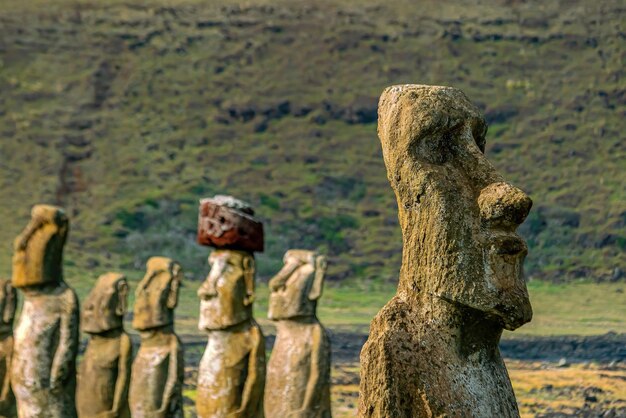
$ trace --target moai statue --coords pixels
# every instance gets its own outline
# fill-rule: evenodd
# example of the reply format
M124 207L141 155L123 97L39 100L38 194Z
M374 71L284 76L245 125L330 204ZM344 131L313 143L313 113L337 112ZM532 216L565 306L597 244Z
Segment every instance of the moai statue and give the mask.
M396 195L404 246L397 294L380 310L371 324L369 337L361 352L361 374L359 417L518 417L519 413L511 384L497 345L503 329L513 330L530 321L533 313L521 267L528 248L515 231L530 211L531 200L525 193L505 181L484 156L486 123L479 111L462 92L454 88L417 85L401 85L387 88L380 97L378 131L389 181Z
M93 289L83 304L81 323L82 330L90 336L79 369L77 393L77 406L79 418L129 418L128 391L132 358L132 346L131 341L123 326L123 317L127 308L128 284L124 275L117 273L108 273L99 277Z
M264 403L266 417L331 418L330 393L330 343L327 333L316 317L317 301L321 295L326 265L326 258L312 251L300 250L288 250L284 257L284 266L278 274L270 280L269 319L276 321L277 331L276 339L268 365L268 369Z
M35 205L32 210L30 222L22 233L15 239L14 248L12 285L24 293L24 302L20 318L14 334L14 348L11 369L11 382L17 402L19 418L31 418L47 417L70 418L75 417L76 360L79 331L79 306L76 294L63 280L62 257L69 226L68 218L61 208L45 205Z
M264 337L252 314L255 284L255 263L252 251L263 250L263 239L262 224L254 219L252 209L244 203L231 197L218 196L201 201L198 241L202 244L218 247L209 257L211 268L209 275L199 289L200 307L199 329L208 333L207 347L199 365L196 408L199 418L263 418L263 395L265 379L265 352Z
M183 346L174 331L174 310L177 305L179 289L183 276L181 266L176 262L166 257L153 257L148 260L146 274L138 285L135 295L133 327L140 332L141 344L132 365L129 399L132 418L183 418L183 405L182 388L184 377L184 369Z
M16 404L15 399L11 385L10 374L10 370L13 351L13 324L17 303L17 295L15 290L12 285L10 280L0 279L0 318L0 417L5 418L11 418L16 417Z

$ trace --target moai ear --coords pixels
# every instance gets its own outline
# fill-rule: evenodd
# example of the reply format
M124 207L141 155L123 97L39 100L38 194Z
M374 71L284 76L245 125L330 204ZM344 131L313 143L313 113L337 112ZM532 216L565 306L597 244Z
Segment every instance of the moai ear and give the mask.
M179 288L181 283L182 277L182 269L180 265L174 262L171 268L172 280L170 284L170 288L167 300L167 308L173 309L177 306L178 300Z
M118 298L117 305L115 311L116 315L122 316L126 313L127 307L127 297L129 292L129 288L126 280L120 280L117 284L117 292Z
M11 322L15 315L17 304L17 293L15 289L11 284L11 282L7 282L5 285L5 303L3 311L3 322L7 323Z
M321 296L323 287L323 283L326 270L327 266L327 261L325 256L317 256L315 260L315 274L313 283L310 291L308 296L309 300L317 300Z
M246 291L246 295L244 299L244 306L248 306L252 304L254 300L255 294L254 296L255 285L254 281L255 269L255 260L251 257L244 257L243 261L244 275L244 279Z

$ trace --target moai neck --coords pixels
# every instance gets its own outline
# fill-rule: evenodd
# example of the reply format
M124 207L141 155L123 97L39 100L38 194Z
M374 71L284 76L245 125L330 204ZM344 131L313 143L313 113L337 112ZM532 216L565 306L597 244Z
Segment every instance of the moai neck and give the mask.
M283 319L276 320L277 326L294 327L299 327L305 325L316 324L320 323L318 319L315 315L305 315L301 316L297 316Z
M206 329L206 332L210 335L219 336L217 335L236 333L245 332L254 326L255 322L251 317L237 323L224 328L216 329Z
M160 346L167 345L174 334L175 336L174 328L173 324L163 325L165 326L140 331L141 344L147 346Z
M458 305L453 302L425 293L421 293L419 301L412 306L417 306L416 315L424 326L421 338L429 340L434 344L442 344L455 351L459 357L465 357L473 353L486 350L490 352L496 348L502 335L502 330L497 321L486 318L484 313L474 309Z
M112 329L99 333L89 334L90 337L92 341L104 341L117 338L121 336L124 332L124 328L114 328L116 329Z
M24 294L25 298L32 297L50 295L56 295L68 288L67 284L61 279L58 283L47 283L39 285L34 285L23 287L20 289Z

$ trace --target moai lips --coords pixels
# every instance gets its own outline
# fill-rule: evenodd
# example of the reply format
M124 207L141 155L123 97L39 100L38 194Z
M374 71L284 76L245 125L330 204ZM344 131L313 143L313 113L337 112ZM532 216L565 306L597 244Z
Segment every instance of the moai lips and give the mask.
M182 418L183 414L182 388L184 376L184 367L183 346L174 331L174 310L177 305L179 288L183 276L181 266L176 262L166 257L153 257L148 260L146 274L139 284L136 290L133 327L140 331L141 344L132 366L129 400L131 415L135 418L150 418L154 417L173 418Z
M262 252L264 248L263 233L263 224L254 218L254 212L249 205L230 196L218 195L214 197L201 200L200 204L197 240L199 244L224 249L230 249L253 252L257 251Z
M237 418L256 418L263 417L263 394L265 378L265 351L264 338L260 328L252 316L252 303L254 299L254 287L255 265L253 256L250 252L230 250L215 250L209 258L211 270L209 275L198 291L198 295L201 299L199 329L208 333L207 347L199 365L196 407L197 413L200 418L232 417Z
M13 286L22 290L25 298L19 322L15 332L13 359L11 365L11 380L17 403L18 415L25 418L48 417L70 418L76 416L75 403L76 372L75 363L78 348L79 314L78 300L75 292L64 283L62 273L62 255L69 224L67 216L61 208L45 205L38 205L32 208L31 221L15 241L15 251L13 259Z
M330 395L330 342L326 332L316 317L317 301L321 295L326 265L326 258L312 251L300 250L288 250L284 257L284 266L278 274L270 280L269 318L276 321L277 335L268 366L268 370L264 404L266 417L294 416L312 418L331 418Z
M387 88L380 97L378 131L389 181L396 195L404 245L397 295L383 307L371 324L369 337L361 353L360 417L382 417L415 418L436 416L463 417L518 417L519 413L508 375L497 345L503 329L512 330L531 320L532 312L522 271L522 264L527 251L525 242L514 232L530 211L531 201L525 193L505 181L483 154L487 127L479 111L462 92L454 88L414 85L404 85Z
M123 328L123 317L126 311L128 290L128 284L124 275L117 273L108 273L99 277L94 287L83 304L81 319L82 329L89 337L78 375L77 402L78 414L80 418L99 418L103 416L119 418L131 417L128 402L128 394L132 357L132 342Z
M0 381L0 417L16 417L16 402L11 385L10 374L11 361L13 353L13 322L17 305L17 295L15 289L13 288L10 280L0 279Z

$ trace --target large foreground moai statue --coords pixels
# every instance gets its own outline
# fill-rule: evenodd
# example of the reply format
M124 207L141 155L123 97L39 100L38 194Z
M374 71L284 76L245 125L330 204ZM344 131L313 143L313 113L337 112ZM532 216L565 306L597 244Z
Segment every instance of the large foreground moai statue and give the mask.
M15 290L12 285L10 280L0 279L0 381L0 418L12 418L16 416L16 404L10 380L10 368L13 352L13 322L17 305L17 295Z
M199 366L196 408L199 418L263 418L263 395L265 380L265 354L264 337L252 314L255 285L255 261L252 251L263 251L263 235L262 224L253 218L254 212L247 204L228 196L217 196L212 199L201 200L199 221L198 242L218 248L209 257L210 273L198 291L198 295L201 300L200 310L199 329L208 333L208 342Z
M129 401L132 418L183 418L183 405L182 388L184 377L184 369L183 346L174 331L174 310L177 305L179 289L183 276L181 266L176 262L166 257L153 257L148 260L146 274L136 288L133 323L133 327L140 332L141 344L132 366L131 380L129 392Z
M378 130L389 180L397 198L404 247L397 295L381 309L371 325L369 338L361 353L360 417L418 418L423 417L515 417L519 416L514 393L497 345L503 329L514 330L531 319L532 311L522 271L522 263L527 251L525 243L515 232L530 211L531 201L525 193L505 181L484 156L486 124L479 111L462 92L454 88L416 85L387 87L380 98Z
M81 323L82 330L90 337L79 369L77 395L77 406L79 418L129 418L128 393L132 356L132 346L131 341L123 326L123 317L126 311L129 286L124 275L117 273L108 273L99 277L93 289L83 304Z
M25 297L20 319L14 334L14 349L11 370L11 380L17 403L19 418L59 417L71 418L76 416L75 401L76 372L75 363L78 345L79 323L79 306L76 294L63 280L62 257L69 226L68 218L61 208L45 205L35 205L32 210L30 223L16 239L14 245L12 285L23 292Z
M270 280L269 318L276 321L277 335L268 366L267 380L264 400L266 417L331 418L330 391L330 343L327 333L316 317L317 301L321 295L326 266L326 258L312 251L300 250L288 250L284 257L284 266L278 274Z

